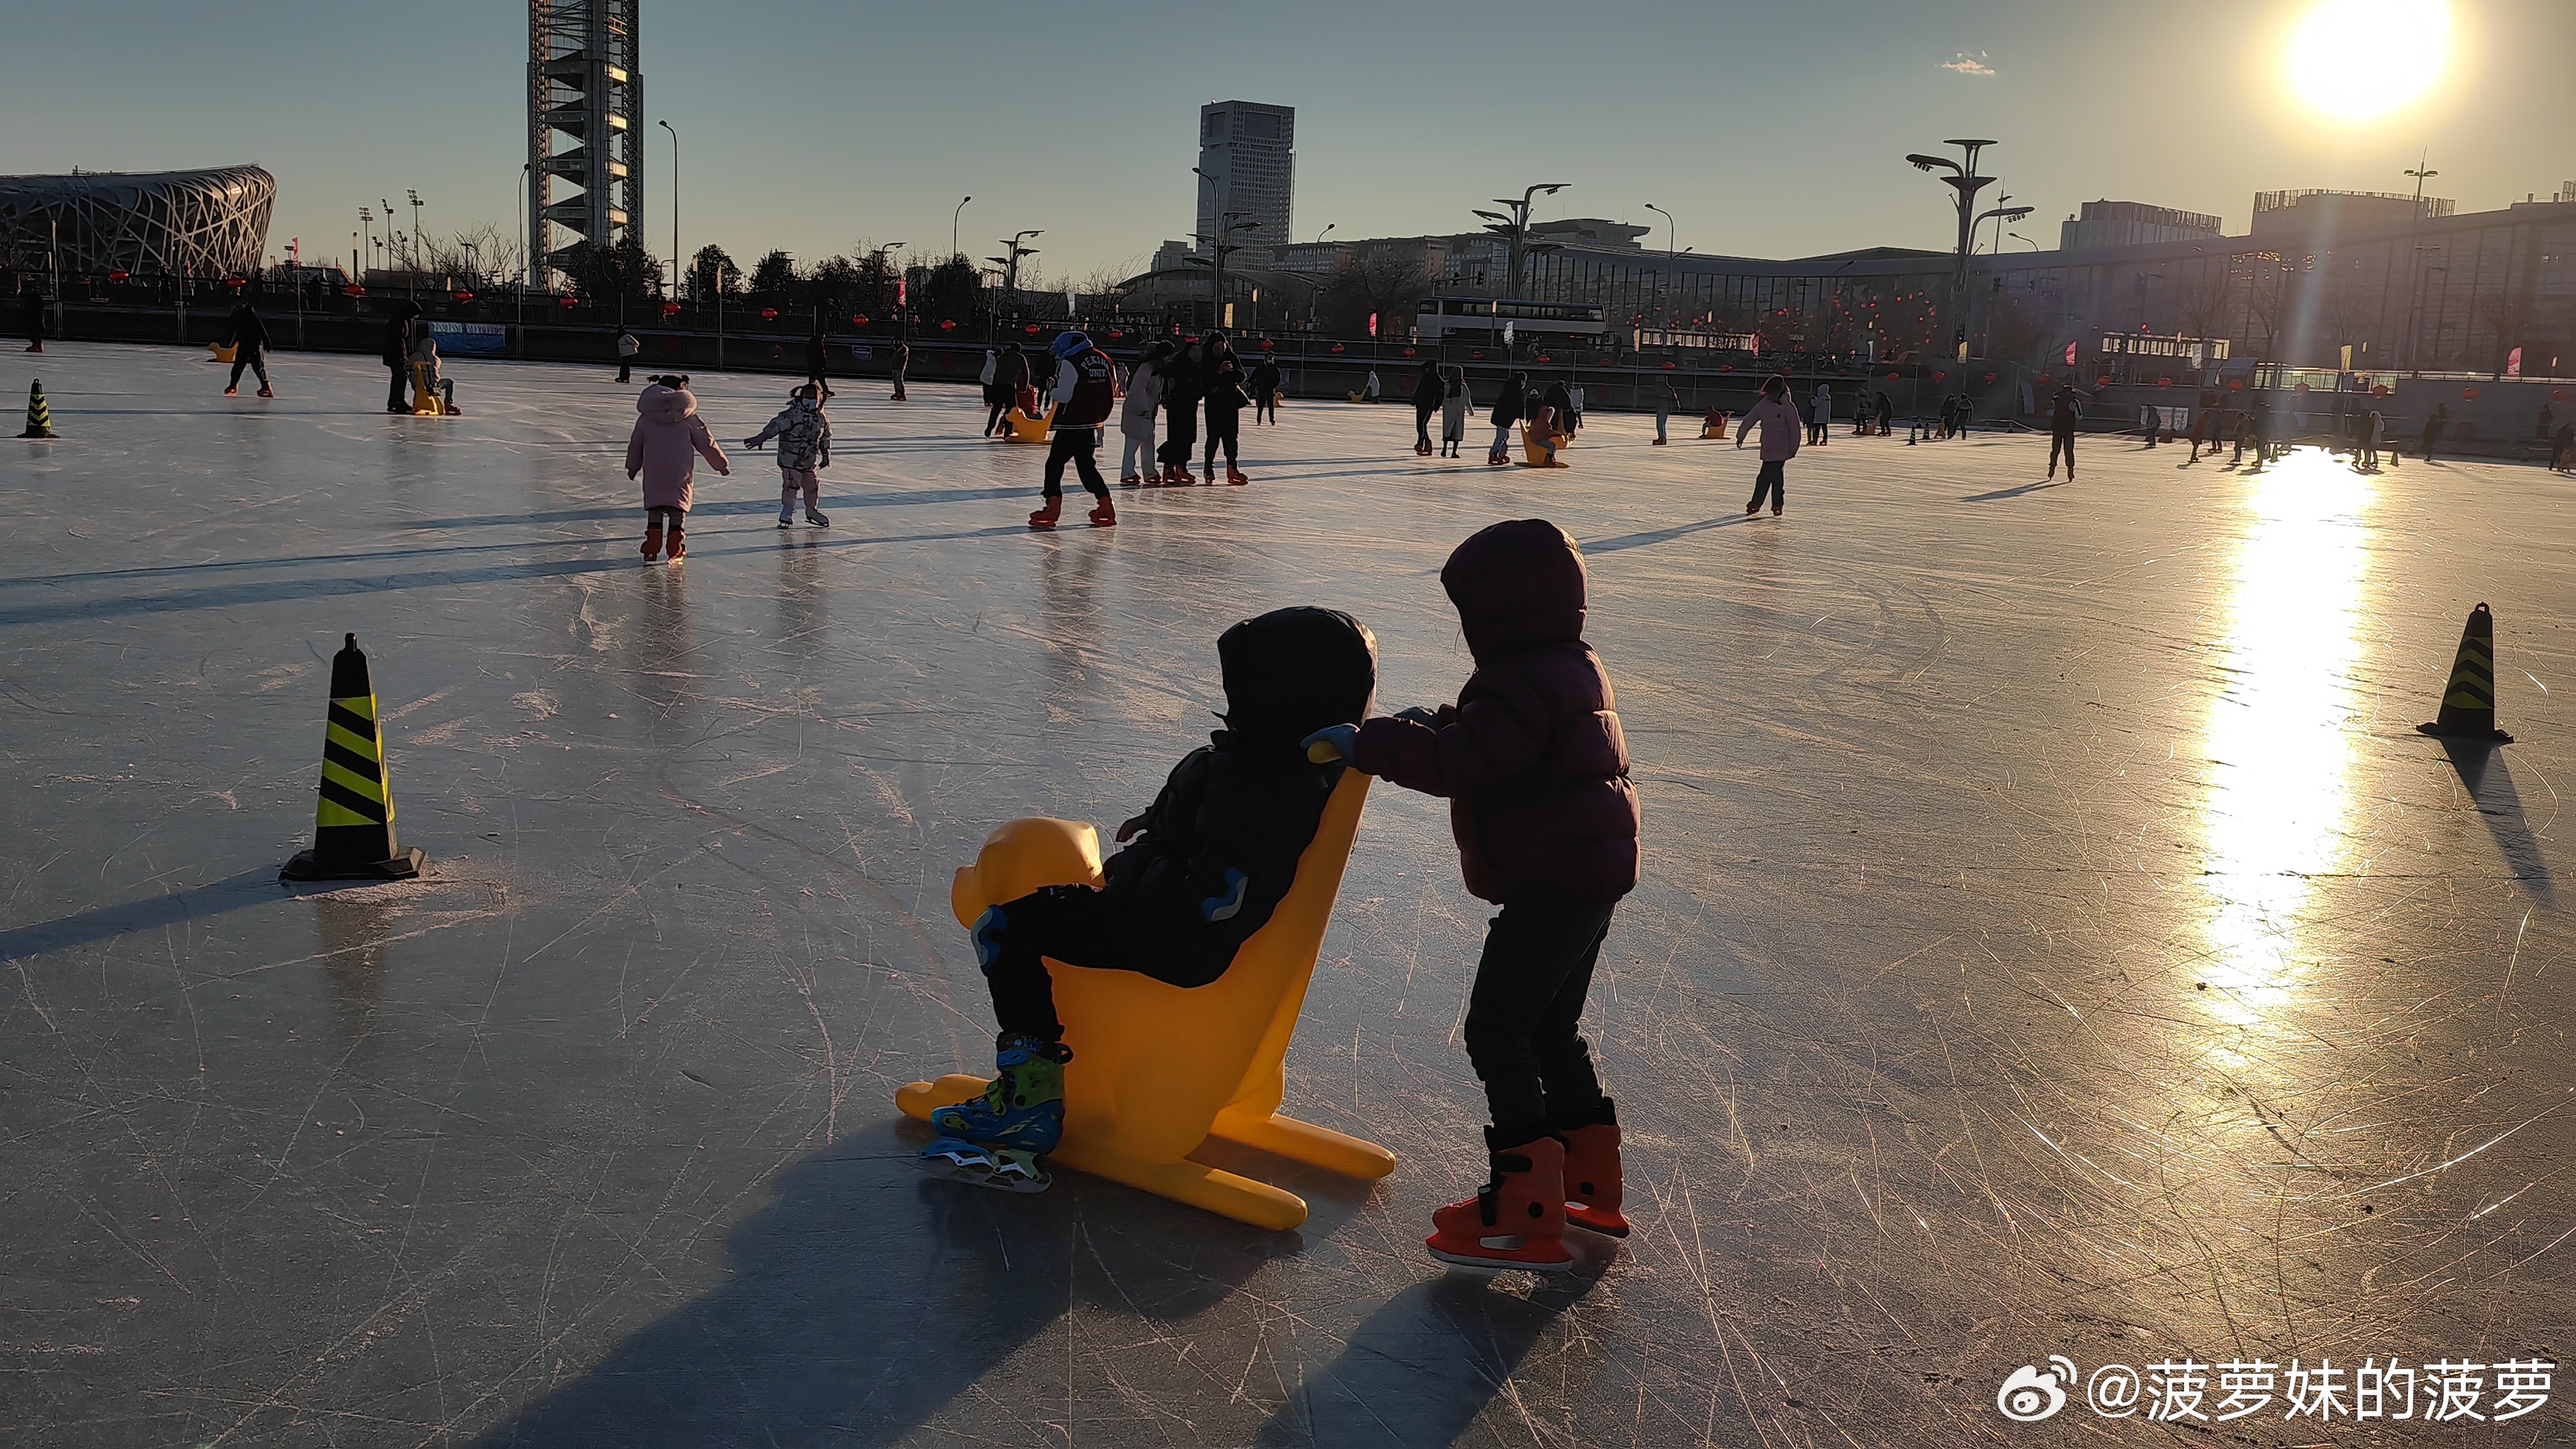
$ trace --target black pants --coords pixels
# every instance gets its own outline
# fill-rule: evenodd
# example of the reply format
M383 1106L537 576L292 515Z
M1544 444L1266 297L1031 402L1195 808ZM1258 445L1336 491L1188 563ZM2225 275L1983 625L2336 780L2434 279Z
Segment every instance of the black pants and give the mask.
M1060 497L1062 480L1068 460L1072 463L1084 488L1105 501L1109 496L1109 490L1097 465L1095 454L1101 437L1098 428L1057 428L1053 434L1045 467L1043 493L1048 500Z
M1524 902L1505 906L1490 922L1465 1021L1464 1036L1471 1062L1485 1087L1493 1122L1502 1141L1525 1141L1556 1125L1581 1125L1593 1120L1603 1095L1587 1045L1577 1030L1595 966L1615 908L1613 903Z
M681 531L684 527L685 513L680 508L656 506L646 508L648 529L658 529L667 525L673 531Z
M265 371L263 350L255 347L241 347L236 349L235 359L227 386L228 391L237 387L245 367L254 373L263 389L269 386L269 380Z
M1763 461L1757 475L1757 485L1751 501L1748 505L1748 511L1758 509L1768 494L1775 509L1785 508L1785 461Z
M2438 430L2428 425L2421 437L2421 458L2427 462L2433 458L2435 443L2438 436Z
M988 419L983 431L985 435L991 435L1000 424L1003 415L1012 404L1006 396L992 392L988 397Z
M619 372L615 380L619 383L629 383L631 379L631 372L632 360L630 356L621 356Z
M1085 968L1133 970L1190 989L1215 981L1230 965L1242 939L1218 932L1195 944L1149 947L1127 940L1112 922L1105 893L1086 886L1052 886L998 907L998 922L979 922L976 944L1000 1032L1054 1042L1062 1037L1044 957Z
M1212 473L1216 456L1221 446L1229 469L1236 467L1239 436L1239 414L1209 417L1204 468Z
M1416 411L1417 442L1425 444L1430 443L1429 428L1431 420L1437 409L1418 409Z
M387 405L389 410L408 411L407 391L408 367L405 362L386 363L389 371L389 392Z
M2051 474L2055 472L2062 454L2065 465L2071 478L2075 465L2075 435L2070 432L2052 432L2048 467Z
M1185 468L1191 459L1198 437L1197 409L1194 405L1167 409L1166 439L1157 456L1168 465Z
M1266 418L1270 424L1276 425L1276 393L1266 393L1255 401L1255 421L1257 426Z

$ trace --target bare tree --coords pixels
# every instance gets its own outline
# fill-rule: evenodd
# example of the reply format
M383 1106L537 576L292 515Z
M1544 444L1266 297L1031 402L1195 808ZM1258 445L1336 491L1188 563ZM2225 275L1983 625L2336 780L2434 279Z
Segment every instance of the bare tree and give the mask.
M1346 254L1328 282L1318 305L1324 327L1345 336L1365 334L1370 314L1378 315L1381 336L1400 337L1412 326L1421 301L1431 290L1432 278L1422 263L1380 252L1372 255Z

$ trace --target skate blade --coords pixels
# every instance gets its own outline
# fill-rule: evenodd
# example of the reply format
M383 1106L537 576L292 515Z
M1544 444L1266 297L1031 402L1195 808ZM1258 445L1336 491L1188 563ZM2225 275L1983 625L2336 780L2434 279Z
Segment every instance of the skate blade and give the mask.
M1567 1223L1595 1233L1615 1238L1625 1238L1631 1233L1631 1226L1623 1216L1613 1213L1598 1213L1591 1209L1569 1204L1566 1211Z
M1003 1164L984 1149L975 1145L944 1139L921 1151L920 1162L935 1176L995 1191L1030 1194L1046 1191L1052 1184L1052 1178L1041 1171L1033 1177L1024 1172L1006 1170Z
M1575 1267L1571 1255L1556 1257L1525 1257L1536 1250L1529 1246L1496 1247L1477 1242L1444 1246L1437 1236L1426 1240L1426 1250L1436 1259L1452 1265L1483 1270L1521 1270L1545 1273L1565 1272ZM1557 1252L1564 1253L1560 1242Z

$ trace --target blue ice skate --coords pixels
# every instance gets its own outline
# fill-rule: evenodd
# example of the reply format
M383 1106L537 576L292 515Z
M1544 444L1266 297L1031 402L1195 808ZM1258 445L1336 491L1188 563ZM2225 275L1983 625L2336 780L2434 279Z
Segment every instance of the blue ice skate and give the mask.
M1052 1151L1061 1142L1064 1120L1062 1068L1072 1055L1060 1042L1042 1042L1023 1035L1005 1035L996 1057L996 1074L981 1097L932 1112L931 1122L944 1138L923 1156L930 1157L950 1140L1036 1156Z

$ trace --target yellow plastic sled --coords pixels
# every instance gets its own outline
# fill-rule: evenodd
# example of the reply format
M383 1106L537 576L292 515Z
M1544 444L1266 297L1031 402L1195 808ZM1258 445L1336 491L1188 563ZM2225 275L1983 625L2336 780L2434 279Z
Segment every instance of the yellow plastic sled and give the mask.
M1211 1136L1355 1177L1378 1179L1394 1171L1395 1156L1380 1146L1283 1116L1284 1060L1355 835L1369 779L1347 770L1326 805L1288 893L1267 924L1241 947L1226 974L1206 986L1182 989L1134 972L1047 963L1072 1060L1065 1068L1066 1135L1050 1161L1274 1231L1294 1229L1308 1216L1305 1200L1277 1187L1185 1159ZM974 864L955 873L951 909L967 926L991 903L1013 900L1051 884L1102 884L1097 835L1089 825L1032 817L996 829ZM916 1119L981 1094L986 1078L953 1074L899 1089L897 1106Z
M215 362L219 364L230 364L236 360L237 346L229 344L209 343L208 348Z
M1043 417L1033 417L1015 405L1005 415L1004 420L1010 428L1009 440L1014 442L1037 443L1045 442L1056 410L1052 403Z
M1524 452L1524 465L1534 467L1555 467L1568 466L1559 461L1552 461L1547 450L1540 445L1529 428L1523 426L1520 430ZM1562 448L1564 439L1560 435L1557 447Z

